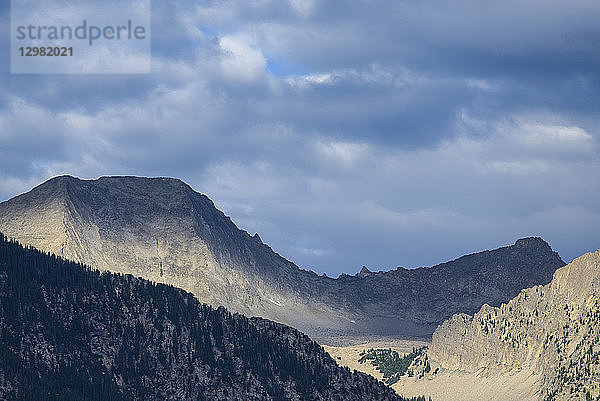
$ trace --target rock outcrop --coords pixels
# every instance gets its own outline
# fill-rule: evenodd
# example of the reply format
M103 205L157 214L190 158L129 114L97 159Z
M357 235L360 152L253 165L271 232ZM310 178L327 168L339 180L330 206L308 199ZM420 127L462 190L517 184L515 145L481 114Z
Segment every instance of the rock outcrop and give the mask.
M484 306L473 316L462 314L455 315L436 329L433 335L429 356L439 364L441 369L468 372L483 372L487 376L513 374L528 372L537 378L535 392L538 399L545 400L600 400L600 251L581 256L555 272L553 279L548 285L533 287L522 291L518 296L499 307Z
M293 326L316 338L336 336L373 334L429 337L439 323L459 312L474 313L484 304L499 305L517 295L522 288L549 282L555 270L565 264L541 238L523 238L511 246L466 256L434 267L409 270L401 268L387 272L374 273L365 268L355 276L344 275L334 279L303 270L276 253L257 236L241 230L204 195L198 193L180 180L168 178L104 177L97 180L82 180L68 176L52 178L29 192L0 204L0 231L21 242L95 268L120 273L129 273L155 282L170 284L194 293L201 301L250 316L259 316Z

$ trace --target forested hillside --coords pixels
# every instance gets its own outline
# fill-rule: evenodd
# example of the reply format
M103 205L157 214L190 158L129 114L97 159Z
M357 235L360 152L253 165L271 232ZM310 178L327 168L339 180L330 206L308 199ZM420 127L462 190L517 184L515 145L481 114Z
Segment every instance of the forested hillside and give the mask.
M0 400L314 400L403 400L390 389L369 376L338 367L320 346L295 329L262 319L252 319L201 304L194 296L182 290L125 275L104 273L19 245L0 234Z

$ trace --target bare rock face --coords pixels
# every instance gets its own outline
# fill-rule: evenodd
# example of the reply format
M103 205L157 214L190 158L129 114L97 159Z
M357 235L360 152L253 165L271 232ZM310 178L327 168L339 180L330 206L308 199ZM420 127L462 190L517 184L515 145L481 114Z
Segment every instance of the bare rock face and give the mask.
M600 395L600 251L581 256L568 265L557 270L550 284L524 290L515 298L499 307L484 306L473 316L458 313L434 331L429 356L445 369L470 372L485 371L487 375L504 374L511 372L527 371L539 376L537 393L540 399L575 400L599 399Z
M0 208L0 225L6 235L35 247L96 268L121 273L128 273L157 282L170 284L194 293L201 301L216 306L225 306L231 310L250 316L262 316L312 332L313 327L338 327L351 320L343 317L345 312L309 301L304 295L311 292L306 287L318 282L316 274L302 271L263 244L258 236L253 237L237 228L206 196L194 192L190 187L179 180L167 178L148 179L133 177L104 177L95 181L87 181L66 176L53 179L20 196L2 204ZM310 316L310 320L301 321L301 316Z
M438 324L458 312L474 313L485 303L499 305L518 294L521 289L549 282L555 270L565 264L541 238L521 239L511 246L466 256L435 267L410 270L401 268L383 273L374 273L365 268L355 276L343 275L337 279L322 277L299 268L273 251L259 237L238 229L230 219L217 209L209 198L196 192L180 180L168 178L104 177L97 180L81 180L68 176L52 178L27 193L0 204L0 231L23 243L102 270L130 274L161 283L167 283L194 293L201 301L250 316L259 316L296 327L316 338L370 334L429 337Z
M515 296L523 289L539 284L549 283L555 270L565 265L556 252L540 237L518 239L514 245L464 256L452 261L428 268L420 268L411 270L400 268L383 273L371 273L363 271L357 276L342 276L333 283L337 294L341 294L356 309L368 312L364 318L369 326L378 327L380 331L389 335L411 327L413 333L423 337L429 336L439 324L456 313L476 313L483 304L498 306Z

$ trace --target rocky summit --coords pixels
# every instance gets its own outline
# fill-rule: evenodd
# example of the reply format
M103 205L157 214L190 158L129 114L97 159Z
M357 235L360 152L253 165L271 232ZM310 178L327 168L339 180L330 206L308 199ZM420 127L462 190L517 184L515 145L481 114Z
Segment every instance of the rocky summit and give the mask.
M21 242L92 267L119 273L128 273L159 283L166 283L192 292L203 302L247 315L263 317L293 326L316 338L329 338L340 335L388 335L429 337L439 323L459 312L473 313L485 304L497 306L516 296L523 288L549 283L555 270L565 264L541 238L524 238L510 246L465 256L437 266L410 270L401 268L385 272L374 273L365 268L356 276L343 275L336 279L326 277L301 269L275 252L256 235L251 235L240 229L204 195L197 192L180 180L169 178L105 177L95 180L81 180L68 175L52 179L21 195L0 204L0 231Z

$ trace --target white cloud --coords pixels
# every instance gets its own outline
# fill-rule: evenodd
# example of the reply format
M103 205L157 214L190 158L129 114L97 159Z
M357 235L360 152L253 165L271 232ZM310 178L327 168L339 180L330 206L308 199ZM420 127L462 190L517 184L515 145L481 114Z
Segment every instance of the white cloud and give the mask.
M572 151L587 152L593 149L594 140L592 136L583 129L576 126L546 125L542 123L525 122L519 124L520 134L515 133L517 140L528 146L545 148L549 148L556 151Z
M310 85L333 85L335 75L332 73L315 73L313 74L309 74L298 76L287 77L286 82L293 87L302 88L306 87Z
M347 167L353 167L368 156L369 152L368 146L365 144L339 141L334 141L326 142L320 141L316 143L316 151L318 155L328 161Z
M250 45L246 38L233 36L226 36L221 38L219 44L224 53L221 60L223 71L229 78L249 82L254 81L264 76L267 64L264 56L260 50Z
M561 121L555 116L520 115L512 117L506 117L495 122L479 120L470 116L467 112L463 111L460 116L460 129L466 128L465 132L476 132L476 137L469 134L462 134L456 142L448 144L449 148L454 149L461 153L462 159L469 160L479 166L480 171L487 173L532 174L555 171L566 163L577 163L586 160L597 160L599 155L598 143L594 137L584 129Z
M313 8L315 3L315 0L289 0L290 3L293 9L300 15L305 17L309 15Z
M478 79L468 78L466 81L467 86L470 87L482 90L483 91L488 91L493 90L496 88L493 84L486 80L482 79Z
M351 83L366 85L385 85L401 87L408 85L425 84L430 83L434 80L425 74L419 74L406 68L396 69L386 68L378 64L373 64L361 70L353 69L345 69L299 75L293 75L285 77L285 81L288 85L301 89L309 88L312 86L328 86L341 85Z

